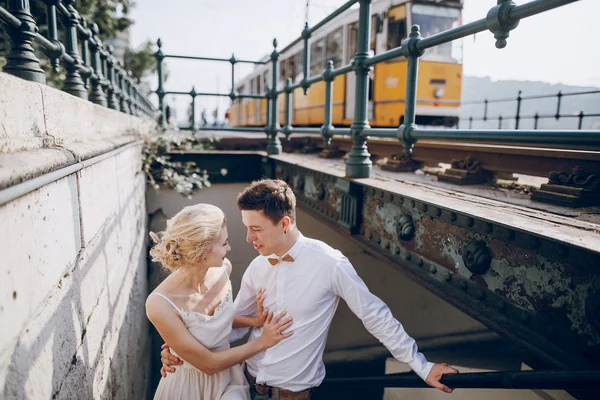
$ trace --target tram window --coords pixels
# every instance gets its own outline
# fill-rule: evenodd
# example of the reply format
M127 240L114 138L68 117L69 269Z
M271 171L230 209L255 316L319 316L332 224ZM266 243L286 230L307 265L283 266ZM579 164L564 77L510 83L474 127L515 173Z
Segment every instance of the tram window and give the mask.
M287 68L286 70L285 79L290 78L292 79L292 83L295 79L297 66L296 68L296 55L293 55L287 59Z
M450 29L459 25L459 20L460 12L458 9L421 4L416 4L412 6L412 25L420 25L420 32L423 37L428 37ZM428 49L428 56L436 56L446 58L455 58L452 53L452 43L446 43Z
M261 78L262 77L258 76L254 79L255 81L255 87L256 93L254 94L261 94L261 87L260 89Z
M324 43L324 39L322 38L317 41L311 45L311 50L310 59L311 63L310 70L310 75L315 76L321 74L325 68L324 57L325 56L324 52L325 48Z
M347 58L346 63L350 63L351 59L355 57L357 50L357 40L358 22L347 25Z
M299 77L303 75L303 54L304 53L300 52L295 54L293 58L294 58L295 62L294 63L294 74L292 77L292 81L296 83L299 79Z
M406 38L406 9L405 5L402 5L389 9L388 14L388 27L387 46L387 50L389 50L401 46L402 41Z
M371 22L370 43L370 50L372 50L374 55L376 51L376 44L377 26L377 22L378 18L377 14L373 14L371 17Z
M288 70L289 59L283 59L280 63L280 79L285 80L288 76L289 73Z
M268 91L269 83L269 77L268 70L265 70L262 77L263 89L263 93L266 93L267 89Z
M327 35L326 40L327 44L326 53L326 62L332 59L334 68L338 68L342 66L342 57L343 35L343 27L341 27Z

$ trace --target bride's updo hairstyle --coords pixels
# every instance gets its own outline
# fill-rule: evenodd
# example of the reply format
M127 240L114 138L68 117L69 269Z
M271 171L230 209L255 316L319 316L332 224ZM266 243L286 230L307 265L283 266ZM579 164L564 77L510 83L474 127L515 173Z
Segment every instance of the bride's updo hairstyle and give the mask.
M197 204L183 209L167 222L166 230L158 235L150 231L150 235L155 244L150 251L152 261L159 262L167 269L174 271L181 267L192 265L199 261L204 262L206 255L212 247L226 223L225 215L221 209L209 204Z

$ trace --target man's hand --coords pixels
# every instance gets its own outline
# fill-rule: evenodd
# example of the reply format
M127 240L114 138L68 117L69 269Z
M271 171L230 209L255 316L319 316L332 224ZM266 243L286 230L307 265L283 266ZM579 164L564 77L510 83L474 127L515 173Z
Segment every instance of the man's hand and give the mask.
M257 315L254 319L254 327L262 327L265 323L266 318L269 313L269 310L263 306L264 301L266 297L266 289L260 289L256 297L257 305Z
M451 367L444 363L440 364L434 364L425 381L429 385L442 391L448 393L452 393L453 389L450 388L440 382L442 377L447 374L458 374L459 372L458 370Z
M170 351L170 347L166 343L161 346L162 351L161 352L161 358L162 366L160 372L162 377L166 377L168 373L172 373L177 370L172 366L179 365L183 364L183 361L177 357L175 357Z

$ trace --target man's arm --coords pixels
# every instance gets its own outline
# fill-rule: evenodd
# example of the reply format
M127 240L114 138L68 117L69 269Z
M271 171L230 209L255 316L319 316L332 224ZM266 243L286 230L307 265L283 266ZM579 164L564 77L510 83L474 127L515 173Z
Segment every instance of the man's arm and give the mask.
M394 358L409 365L414 372L430 385L446 392L451 392L452 390L439 382L442 376L447 373L457 373L458 371L443 364L434 364L427 361L425 357L418 350L415 340L407 334L402 325L392 314L388 306L380 299L371 293L363 281L358 275L347 258L343 257L338 263L334 272L332 280L332 289L335 293L346 301L352 312L360 318L367 330L389 349Z

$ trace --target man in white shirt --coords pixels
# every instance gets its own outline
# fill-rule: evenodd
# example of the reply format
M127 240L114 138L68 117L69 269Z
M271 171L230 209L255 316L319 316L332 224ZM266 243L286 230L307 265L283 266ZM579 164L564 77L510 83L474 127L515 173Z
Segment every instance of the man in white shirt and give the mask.
M266 290L265 308L276 314L285 310L294 320L291 337L246 361L246 372L254 398L284 398L298 400L309 399L313 389L319 386L325 377L325 369L322 359L328 332L340 298L344 299L350 308L362 321L367 330L383 343L397 360L407 363L428 385L449 393L453 391L439 381L444 374L456 374L457 370L446 365L429 363L418 350L415 341L408 335L384 302L370 292L349 261L341 252L320 241L304 237L296 227L296 200L292 190L285 182L278 180L262 180L253 183L238 196L238 204L247 233L247 240L261 254L251 262L242 279L240 290L235 301L236 315L255 316L257 312L256 295L261 288ZM250 328L240 328L232 330L231 341L244 337ZM172 362L168 351L163 351L162 358L167 369ZM252 328L250 340L260 336L263 328Z

